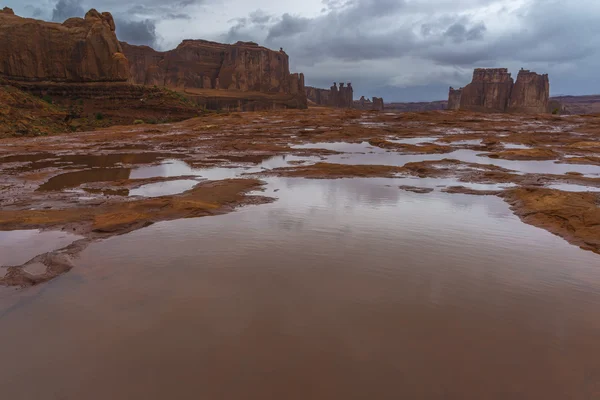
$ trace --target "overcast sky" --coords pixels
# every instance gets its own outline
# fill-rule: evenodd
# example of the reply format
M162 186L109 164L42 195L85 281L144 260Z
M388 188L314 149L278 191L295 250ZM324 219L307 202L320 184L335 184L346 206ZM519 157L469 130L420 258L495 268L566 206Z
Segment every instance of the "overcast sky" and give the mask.
M598 94L600 88L600 0L286 0L183 0L172 2L165 0L5 0L0 6L8 5L19 15L61 22L71 16L81 16L90 8L111 12L116 20L119 39L132 43L147 44L162 50L173 48L183 39L205 39L231 43L240 40L251 40L275 49L283 47L290 56L292 71L304 72L308 86L328 87L335 81L353 82L355 97L383 96L386 101L427 101L447 98L448 86L463 86L468 83L474 67L508 67L514 78L521 67L550 75L551 94Z

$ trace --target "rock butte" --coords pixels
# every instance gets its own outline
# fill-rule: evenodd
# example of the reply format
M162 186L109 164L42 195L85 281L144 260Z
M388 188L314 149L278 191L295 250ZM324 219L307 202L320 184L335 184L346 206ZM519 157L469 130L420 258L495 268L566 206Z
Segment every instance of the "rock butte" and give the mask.
M542 75L523 69L519 71L516 84L506 68L486 69L479 68L474 70L472 82L463 88L457 89L450 87L447 108L451 110L463 110L485 112L539 113L545 113L549 111L549 80L547 74Z
M341 108L353 108L365 110L383 110L384 107L383 98L373 97L372 101L365 99L363 95L359 100L355 101L353 99L353 88L351 83L346 84L342 83L338 85L335 81L329 89L322 89L309 86L305 88L307 98L312 104L326 106Z

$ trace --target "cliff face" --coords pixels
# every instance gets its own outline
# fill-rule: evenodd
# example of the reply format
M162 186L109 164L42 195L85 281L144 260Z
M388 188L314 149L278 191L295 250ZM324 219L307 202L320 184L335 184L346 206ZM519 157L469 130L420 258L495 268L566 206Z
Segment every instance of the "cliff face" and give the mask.
M462 94L462 89L455 89L452 87L450 87L449 92L448 102L447 109L450 110L456 110L460 109L461 96Z
M178 88L219 89L273 93L304 93L304 78L302 74L289 74L289 56L284 52L271 50L250 42L238 42L233 45L223 44L201 40L184 40L176 49L164 52L159 52L147 46L137 46L121 43L125 54L130 63L130 72L134 83Z
M347 87L343 82L338 85L335 81L329 90L310 87L305 88L308 100L320 105L342 108L354 108L353 91L351 83L347 83Z
M541 75L531 71L521 69L518 74L517 80L512 90L508 111L520 113L544 113L548 111L549 93L549 80L547 74Z
M508 112L531 113L548 113L549 89L549 82L548 75L542 75L526 70L520 70L515 84L506 67L496 69L475 69L472 82L460 90L449 87L448 110L465 110L485 112Z
M127 81L129 77L129 65L115 34L115 23L110 13L100 13L92 9L82 18L71 18L60 24L15 16L12 10L6 8L0 12L0 75L11 80L22 81L85 82L106 82Z
M462 89L460 104L460 109L474 111L502 112L506 111L514 82L510 74L506 68L498 68L496 69L475 69L473 76L472 82Z

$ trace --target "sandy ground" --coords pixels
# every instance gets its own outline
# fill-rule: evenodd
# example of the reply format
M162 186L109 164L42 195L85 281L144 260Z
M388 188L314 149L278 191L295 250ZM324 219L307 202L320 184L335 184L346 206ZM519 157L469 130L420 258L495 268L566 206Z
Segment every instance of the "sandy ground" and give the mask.
M21 265L9 266L0 283L6 285L27 286L46 281L73 268L72 258L91 241L132 231L162 220L205 216L228 212L241 205L273 201L257 192L262 184L260 178L268 175L322 179L370 177L454 178L458 184L444 188L444 192L500 196L524 222L543 228L582 248L600 253L600 226L599 195L593 191L600 186L600 116L546 116L490 115L459 112L391 113L318 108L305 110L214 114L173 124L120 126L92 132L32 138L0 139L0 230L42 229L67 231L80 235L82 239L65 248L40 255ZM177 193L153 197L131 194L152 184L176 184L186 179L192 187ZM33 275L26 271L26 266L40 263L47 266L45 273ZM426 195L429 189L398 184L400 190L408 190ZM503 184L495 190L478 190L469 184Z

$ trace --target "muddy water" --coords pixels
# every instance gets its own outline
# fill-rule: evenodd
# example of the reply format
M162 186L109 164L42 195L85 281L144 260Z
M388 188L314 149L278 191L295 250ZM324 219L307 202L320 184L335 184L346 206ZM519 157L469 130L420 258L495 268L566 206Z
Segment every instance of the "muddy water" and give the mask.
M600 291L600 256L573 246L545 231L521 223L499 198L433 193L425 195L400 191L397 179L344 179L338 180L270 179L266 193L280 198L276 203L250 207L222 216L166 222L91 245L76 261L77 268L39 288L20 292L0 292L0 387L7 398L103 399L107 398L299 399L595 399L599 393L600 361L598 354Z
M17 230L13 231L0 231L0 266L7 266L20 265L28 261L37 255L64 247L81 238L80 236L58 231L50 231L44 232L36 230Z

